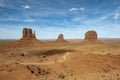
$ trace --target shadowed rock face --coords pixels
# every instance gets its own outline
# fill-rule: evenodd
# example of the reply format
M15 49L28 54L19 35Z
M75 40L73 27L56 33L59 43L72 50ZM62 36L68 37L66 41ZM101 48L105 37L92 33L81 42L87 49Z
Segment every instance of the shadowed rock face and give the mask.
M32 29L28 28L23 28L23 38L37 38L35 37L35 33L36 32L32 33Z
M87 31L85 34L85 39L88 40L97 39L97 35L96 31Z
M63 34L61 34L57 37L59 38L55 41L57 42L61 42L59 43L65 42L69 42L65 40L64 39Z

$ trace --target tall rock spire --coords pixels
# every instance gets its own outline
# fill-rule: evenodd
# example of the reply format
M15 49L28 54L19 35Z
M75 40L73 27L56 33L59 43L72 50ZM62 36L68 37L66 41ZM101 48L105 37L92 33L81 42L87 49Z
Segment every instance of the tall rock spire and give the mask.
M56 39L56 42L60 43L64 43L69 42L65 40L63 34L60 34L58 37L58 39Z

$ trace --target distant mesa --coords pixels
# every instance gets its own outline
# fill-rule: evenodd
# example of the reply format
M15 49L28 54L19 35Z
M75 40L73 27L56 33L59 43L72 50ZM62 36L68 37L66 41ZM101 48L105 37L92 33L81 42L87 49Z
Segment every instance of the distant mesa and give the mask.
M96 31L87 31L85 34L85 40L97 40L97 35Z
M35 44L44 43L36 39L36 35L34 30L34 34L31 28L23 28L22 34L22 38L16 42L19 42L23 44L32 44L33 45Z
M32 29L28 28L23 28L23 38L32 38L36 39L35 30L33 34Z
M81 42L84 43L104 43L102 41L98 40L97 32L93 30L89 30L91 31L87 31L85 34L85 39Z
M30 47L37 46L43 43L43 42L40 41L36 39L35 30L33 34L32 29L28 28L23 28L22 34L22 38L16 41L12 42L6 46L9 47Z
M58 39L57 38L55 42L60 43L67 43L69 42L65 40L63 34L59 34Z

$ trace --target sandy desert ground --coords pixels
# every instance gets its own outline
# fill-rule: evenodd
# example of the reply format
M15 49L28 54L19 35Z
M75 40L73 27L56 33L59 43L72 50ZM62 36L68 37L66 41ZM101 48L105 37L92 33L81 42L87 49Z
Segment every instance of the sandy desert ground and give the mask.
M85 44L79 43L82 41L80 40L69 40L68 39L69 43L53 43L48 40L42 42L45 42L42 44L35 44L31 43L31 42L25 45L24 45L17 43L14 44L9 46L7 45L12 43L11 41L9 42L5 41L1 41L0 48L0 80L120 80L120 39L102 39L103 43L99 44Z

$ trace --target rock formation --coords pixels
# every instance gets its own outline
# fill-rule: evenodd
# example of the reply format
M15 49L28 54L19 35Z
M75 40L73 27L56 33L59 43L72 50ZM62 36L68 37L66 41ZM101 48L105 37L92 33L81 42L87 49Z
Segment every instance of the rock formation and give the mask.
M83 41L81 42L84 43L104 43L102 42L99 40L98 41L97 32L93 30L89 30L91 31L87 31L85 34L85 37Z
M23 28L22 34L22 38L16 41L12 42L6 46L11 47L31 47L39 45L42 43L44 43L36 39L35 30L33 34L32 29L28 28Z
M43 43L42 42L36 39L35 30L34 33L33 33L32 29L28 28L23 28L23 30L22 35L23 35L21 39L17 41L17 44L24 45L29 45L27 46L32 45L38 45L39 43Z
M86 40L90 40L97 39L97 35L96 31L87 31L85 34L85 38Z
M28 28L23 28L23 38L36 38L35 35L35 30L33 34L32 29Z
M65 43L69 42L65 40L63 34L60 34L58 37L58 39L56 39L56 42L61 43Z

